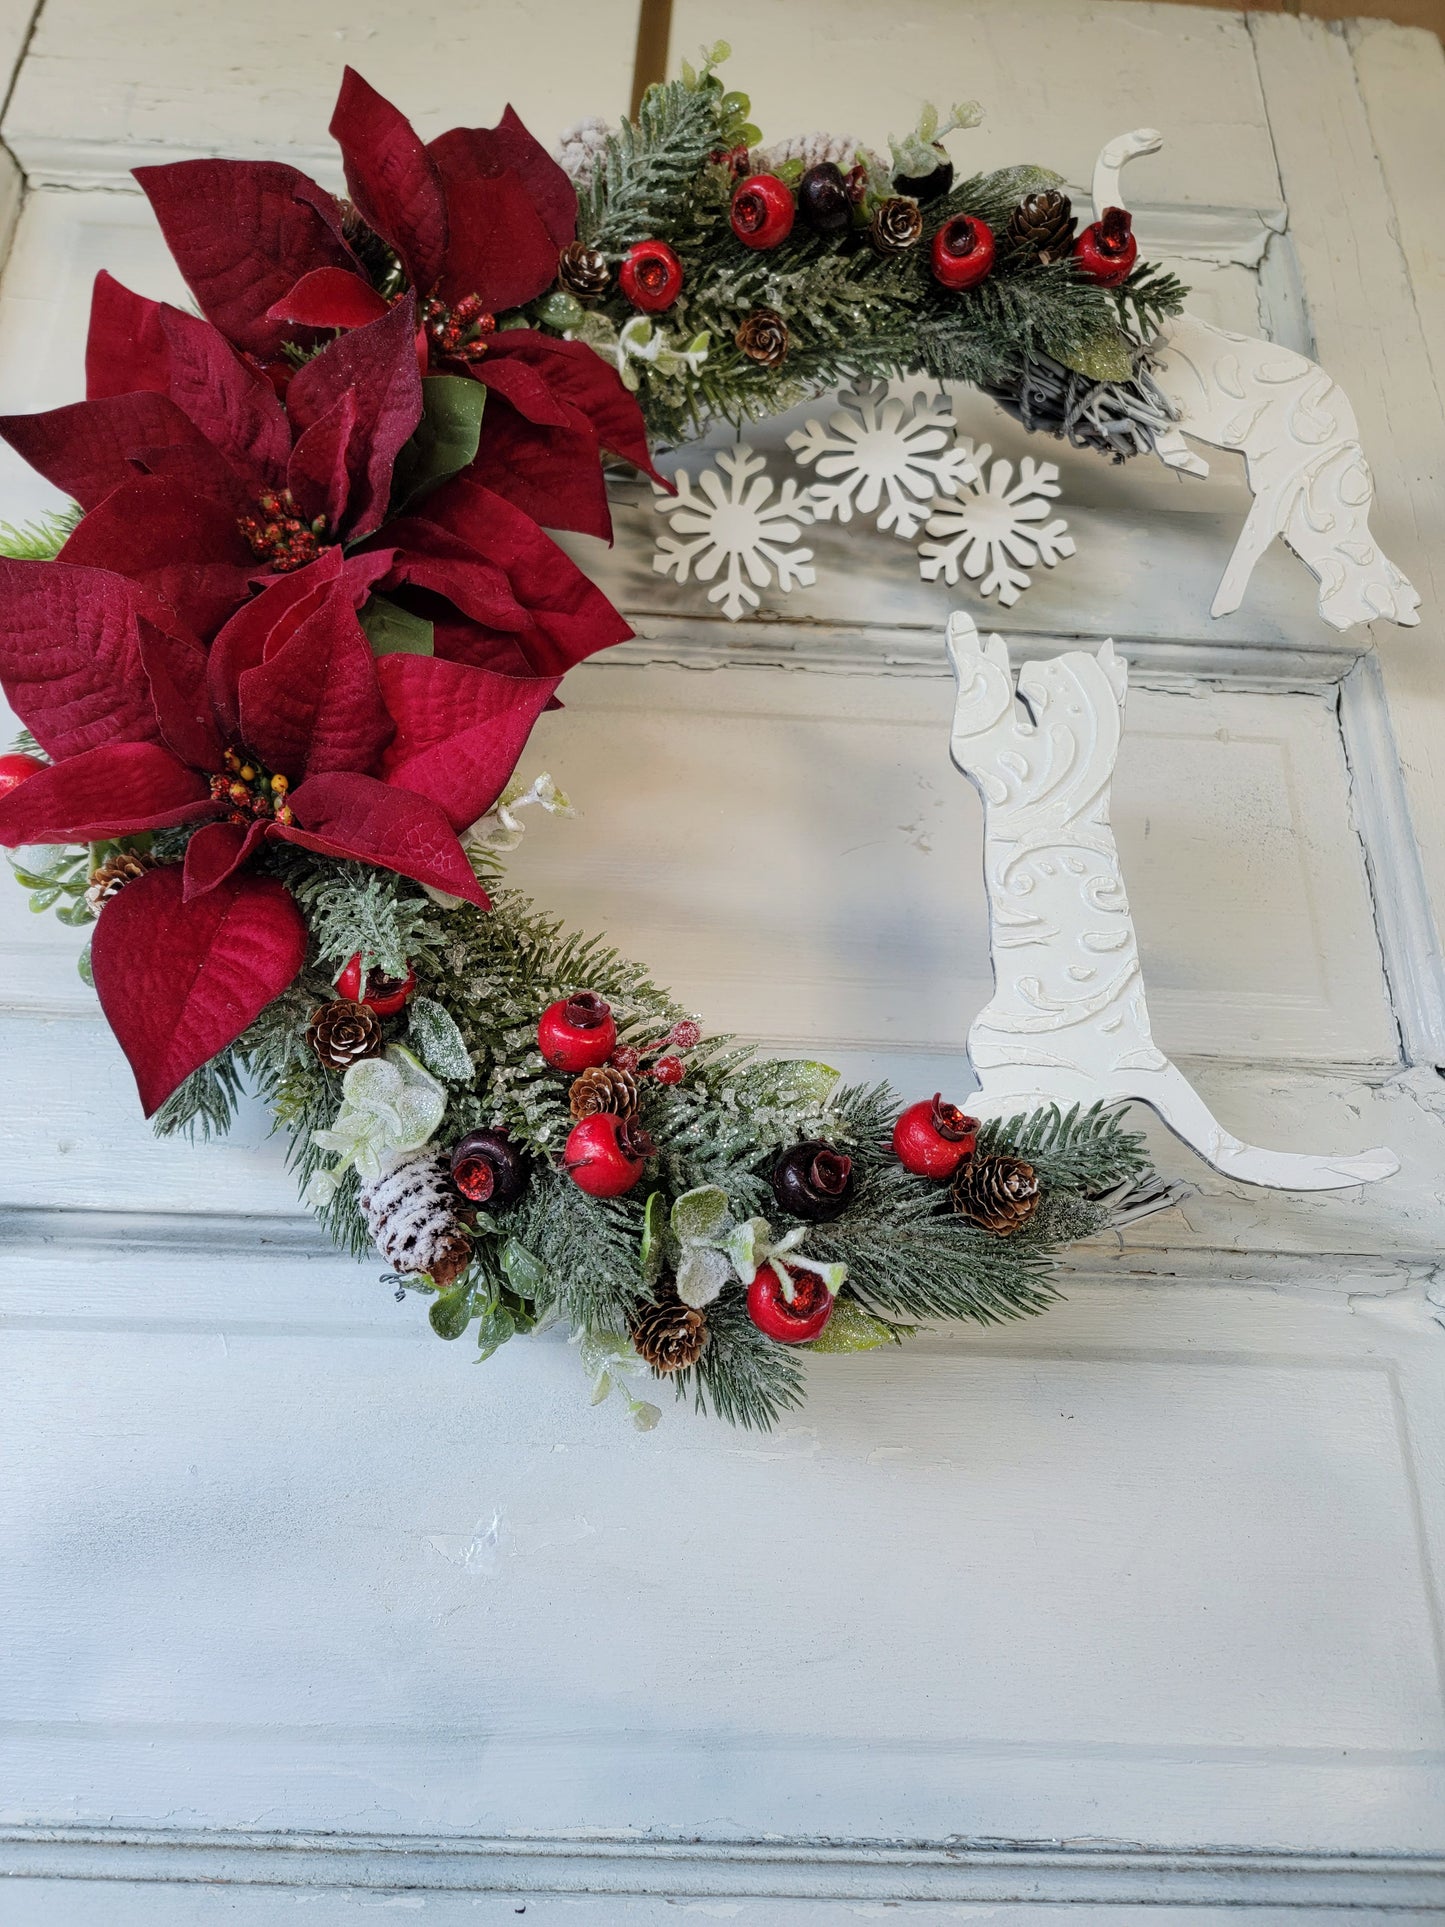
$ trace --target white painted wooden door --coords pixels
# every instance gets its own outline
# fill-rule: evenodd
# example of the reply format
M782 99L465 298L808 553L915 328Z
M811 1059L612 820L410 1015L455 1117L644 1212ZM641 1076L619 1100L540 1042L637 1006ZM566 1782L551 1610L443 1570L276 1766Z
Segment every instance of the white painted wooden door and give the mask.
M1078 552L996 620L1018 656L1112 633L1134 674L1115 810L1160 1040L1241 1134L1287 1149L1397 1148L1402 1175L1369 1191L1302 1199L1232 1188L1160 1141L1194 1196L1081 1258L1063 1307L1023 1327L939 1336L887 1357L816 1361L807 1411L765 1440L673 1412L646 1438L588 1404L566 1343L514 1345L479 1370L377 1279L320 1247L259 1119L225 1146L155 1145L59 927L0 900L0 1920L31 1923L351 1922L373 1905L438 1921L1047 1919L1076 1901L1101 1920L1437 1916L1445 1900L1442 1188L1445 652L1440 473L1445 313L1438 245L1445 65L1425 34L1084 1L676 0L673 57L726 31L764 127L882 135L911 121L919 94L979 96L989 118L957 151L980 165L1046 159L1082 188L1105 137L1150 122L1169 142L1137 184L1144 247L1179 264L1203 314L1316 352L1355 402L1379 482L1378 536L1425 595L1420 628L1338 636L1319 623L1309 578L1277 550L1234 618L1204 613L1248 500L1226 461L1206 484L1059 454ZM724 627L649 569L647 501L636 495L613 553L579 542L641 638L581 673L527 755L581 801L582 819L534 833L517 873L547 904L644 954L712 1024L890 1076L912 1095L959 1083L966 1026L988 990L976 801L947 763L946 589L919 583L907 546L819 527L820 579L777 620ZM283 153L332 173L321 140L341 61L351 59L431 131L515 104L540 133L625 105L636 11L630 0L476 0L472 6L50 0L0 6L18 226L0 289L0 406L31 409L74 398L88 282L102 264L153 295L180 289L126 169L176 152ZM988 402L963 398L964 426L1013 455L1023 438ZM46 492L7 461L0 514L23 518Z

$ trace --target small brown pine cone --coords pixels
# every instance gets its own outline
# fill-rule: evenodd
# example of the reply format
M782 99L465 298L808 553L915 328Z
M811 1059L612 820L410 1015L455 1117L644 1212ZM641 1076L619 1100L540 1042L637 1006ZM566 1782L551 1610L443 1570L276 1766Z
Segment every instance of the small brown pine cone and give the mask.
M642 1305L633 1315L631 1330L633 1346L640 1357L657 1373L664 1376L687 1368L696 1363L704 1348L707 1337L707 1323L704 1311L684 1305L670 1285L659 1286L658 1303Z
M757 308L744 318L735 334L736 345L747 356L764 367L777 367L785 359L789 346L789 331L783 316L770 308Z
M1006 1237L1021 1228L1035 1212L1041 1197L1038 1177L1032 1166L1020 1159L1005 1155L982 1154L971 1157L962 1164L952 1186L952 1206L958 1214L993 1234Z
M562 248L558 261L557 282L563 289L582 299L595 299L607 294L613 277L604 256L598 251L575 239Z
M1050 188L1027 196L1012 211L1007 224L1007 238L1019 252L1033 256L1043 263L1058 261L1068 256L1072 250L1077 225L1069 197L1057 189Z
M437 1291L446 1291L470 1265L473 1253L472 1239L459 1227L438 1241L429 1268L429 1274Z
M923 233L923 216L917 201L901 196L883 200L877 206L869 224L869 239L876 252L887 255L904 253L917 244Z
M381 1055L384 1048L382 1026L375 1013L363 1004L346 1000L339 1000L313 1011L305 1035L306 1041L322 1064L331 1069L341 1071L361 1060Z
M148 858L121 851L91 872L85 899L93 911L99 911L100 906L128 883L143 875L152 865Z
M579 1074L570 1087L569 1097L571 1116L578 1121L600 1113L624 1115L636 1110L639 1094L639 1080L633 1073L608 1064L588 1068Z

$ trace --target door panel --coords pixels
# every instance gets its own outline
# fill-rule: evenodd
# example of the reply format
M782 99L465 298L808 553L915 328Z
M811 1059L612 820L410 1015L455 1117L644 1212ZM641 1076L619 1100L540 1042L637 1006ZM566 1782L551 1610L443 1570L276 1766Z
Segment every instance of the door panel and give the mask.
M1006 611L970 604L1020 659L1115 634L1132 668L1114 811L1159 1039L1242 1136L1301 1151L1393 1144L1403 1172L1371 1190L1302 1200L1225 1184L1156 1131L1160 1167L1194 1183L1185 1204L1076 1255L1062 1304L1026 1327L935 1336L887 1357L815 1361L806 1412L761 1440L673 1411L645 1438L588 1395L575 1353L555 1334L475 1367L378 1276L323 1249L257 1113L224 1146L154 1143L62 929L0 893L0 1653L0 1862L25 1922L261 1920L294 1903L322 1923L393 1905L437 1919L652 1922L685 1911L754 1923L869 1917L1048 1920L1078 1901L1101 1923L1254 1916L1420 1919L1445 1896L1442 1656L1445 1240L1445 1003L1432 918L1441 880L1438 588L1432 596L1440 297L1421 213L1445 104L1445 66L1425 36L1123 4L731 0L732 68L766 128L850 127L874 142L911 121L920 89L981 98L988 120L954 145L963 166L1049 160L1083 193L1100 142L1139 123L1164 128L1165 152L1137 167L1143 246L1178 267L1205 316L1321 355L1358 407L1381 488L1380 536L1427 595L1419 631L1340 637L1318 621L1309 577L1277 545L1238 615L1213 623L1206 608L1250 499L1227 458L1203 485L1028 439L984 397L956 396L961 429L1007 456L1057 460L1077 551ZM810 531L819 582L736 626L652 571L649 491L620 487L618 546L573 545L636 626L637 640L578 673L527 751L581 806L532 830L512 869L520 888L648 961L709 1023L918 1091L958 1087L967 1023L989 992L976 799L947 761L946 587L921 583L908 545L824 524ZM506 91L544 139L581 114L624 107L634 3L412 10L127 5L45 0L2 127L30 187L0 288L0 409L43 408L75 397L88 284L102 265L149 294L183 296L126 167L181 152L286 153L336 179L320 141L340 61L353 59L424 125L496 118ZM54 498L0 451L0 517L21 521ZM674 0L674 57L720 31L716 8ZM785 434L818 405L749 432L783 470Z

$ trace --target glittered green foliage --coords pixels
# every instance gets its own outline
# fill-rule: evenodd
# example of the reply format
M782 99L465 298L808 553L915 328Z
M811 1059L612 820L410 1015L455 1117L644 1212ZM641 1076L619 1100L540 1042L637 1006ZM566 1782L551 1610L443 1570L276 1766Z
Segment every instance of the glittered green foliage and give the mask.
M610 139L579 198L577 238L606 254L616 255L640 238L671 238L686 215L690 185L722 137L718 94L680 80L654 85L644 95L636 122L624 121Z
M17 526L0 521L0 557L19 560L52 560L81 520L81 511L77 504L62 511L45 513L31 522Z
M690 1399L698 1412L713 1414L744 1429L768 1431L786 1411L803 1403L804 1381L801 1361L794 1349L776 1343L763 1335L748 1317L743 1293L735 1290L726 1293L707 1308L708 1340L696 1365L672 1376L677 1398Z
M1067 1113L1052 1105L1032 1114L987 1122L978 1135L979 1152L1006 1151L1027 1161L1037 1169L1045 1192L1069 1187L1086 1195L1100 1195L1124 1180L1141 1176L1150 1168L1142 1134L1125 1129L1123 1108L1098 1103L1086 1109L1076 1104Z
M227 1049L191 1073L161 1105L152 1122L157 1136L183 1135L204 1140L225 1134L231 1127L243 1085L241 1068L234 1048Z

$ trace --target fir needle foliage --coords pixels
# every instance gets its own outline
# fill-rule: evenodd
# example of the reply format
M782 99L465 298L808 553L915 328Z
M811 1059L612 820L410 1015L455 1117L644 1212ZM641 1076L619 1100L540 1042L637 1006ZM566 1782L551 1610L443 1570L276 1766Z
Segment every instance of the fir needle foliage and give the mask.
M761 1059L723 1037L688 1050L686 1078L674 1086L641 1079L640 1119L657 1147L642 1185L619 1199L588 1197L565 1170L571 1079L545 1065L536 1047L536 1021L548 1003L591 988L611 1003L622 1043L643 1050L687 1015L673 997L603 939L574 934L509 890L497 890L490 914L466 904L446 907L400 876L279 846L265 858L301 904L313 939L303 976L229 1049L188 1080L161 1111L156 1129L211 1134L228 1129L243 1087L256 1090L291 1143L291 1162L302 1187L326 1160L311 1139L335 1120L344 1087L304 1043L309 1011L332 997L339 963L362 950L389 972L416 971L419 998L446 1011L462 1038L472 1071L450 1076L436 1144L445 1148L476 1128L504 1128L529 1157L530 1182L516 1203L478 1215L468 1272L433 1302L432 1325L447 1339L474 1328L481 1358L542 1319L559 1319L586 1344L631 1357L630 1325L659 1287L643 1263L645 1210L655 1193L665 1214L677 1198L706 1185L724 1193L734 1223L766 1218L777 1238L801 1229L808 1259L847 1265L843 1294L876 1323L879 1342L903 1339L919 1322L964 1319L987 1323L1041 1312L1057 1295L1051 1276L1061 1246L1108 1223L1104 1193L1147 1169L1139 1138L1110 1110L1049 1110L985 1127L979 1152L1007 1150L1036 1166L1044 1201L1021 1231L999 1239L951 1212L947 1187L908 1174L890 1149L899 1100L886 1086L840 1088L825 1067ZM767 1429L803 1399L805 1350L775 1343L750 1320L740 1278L706 1308L708 1339L696 1363L671 1378L676 1398L746 1428ZM816 1138L854 1159L854 1190L847 1211L831 1223L802 1225L777 1203L770 1178L780 1152ZM342 1249L375 1256L351 1174L319 1214ZM392 1041L418 1043L405 1012L385 1021Z

